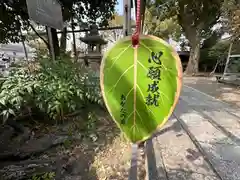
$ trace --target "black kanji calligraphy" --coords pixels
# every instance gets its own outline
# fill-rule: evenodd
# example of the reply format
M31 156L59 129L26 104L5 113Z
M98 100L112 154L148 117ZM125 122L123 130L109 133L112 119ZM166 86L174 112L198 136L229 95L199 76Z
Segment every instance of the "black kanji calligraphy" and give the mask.
M146 105L150 106L154 106L153 105L157 107L158 106L159 106L158 100L160 96L159 97L159 93L155 94L157 93L153 94L150 94L150 92L146 98Z
M121 107L121 108L120 112L124 114L126 113L126 111L124 107Z
M121 95L120 102L121 107L120 112L120 118L121 124L125 124L126 116L126 110L124 106L125 106L126 101L126 97L123 95Z
M121 124L125 124L126 116L126 112L124 108L123 109L122 107L120 116Z
M150 67L148 72L147 77L153 80L161 80L161 68L159 67Z
M151 63L152 61L157 64L160 65L162 64L160 59L163 54L163 52L161 51L157 52L159 53L151 52L151 56L149 57L148 62Z
M152 84L148 84L148 91L146 92L152 92L153 93L158 92L159 88L158 85L159 81L153 81L153 83Z
M121 106L124 106L126 102L126 97L123 95L121 95L121 103L120 101Z
M120 111L120 118L121 124L125 124L126 122L126 110L123 106Z

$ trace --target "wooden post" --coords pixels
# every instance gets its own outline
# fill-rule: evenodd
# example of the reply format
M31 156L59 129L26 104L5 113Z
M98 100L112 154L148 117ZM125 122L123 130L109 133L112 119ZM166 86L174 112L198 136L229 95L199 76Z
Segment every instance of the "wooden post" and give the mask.
M137 177L137 168L138 152L138 146L137 144L133 144L132 147L132 153L131 162L131 166L130 168L128 180L135 180L139 179Z
M72 30L73 42L73 49L75 58L77 61L77 55L76 42L74 28L75 30L74 25L74 21L72 16L71 21Z
M146 0L141 0L141 31L143 34L144 24L145 16L146 4Z
M124 0L123 6L124 18L124 26L123 24L124 36L132 35L131 34L131 0Z
M50 53L52 57L52 60L55 61L55 55L53 43L52 35L51 28L49 27L47 27L47 31L49 42L50 49Z
M28 53L26 48L26 44L25 44L22 32L22 31L20 28L21 39L24 50L25 56L28 63Z

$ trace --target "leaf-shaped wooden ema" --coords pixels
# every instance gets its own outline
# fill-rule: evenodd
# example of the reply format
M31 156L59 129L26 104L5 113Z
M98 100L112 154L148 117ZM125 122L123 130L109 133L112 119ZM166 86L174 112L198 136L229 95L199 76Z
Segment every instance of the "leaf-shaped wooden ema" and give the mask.
M124 132L128 139L134 143L143 141L150 137L156 130L158 128L164 125L171 114L178 100L182 82L182 69L179 57L172 47L162 40L153 36L140 36L140 44L138 48L133 48L131 44L131 37L127 37L117 42L104 56L101 66L101 78L100 78L103 97L108 110L120 129Z

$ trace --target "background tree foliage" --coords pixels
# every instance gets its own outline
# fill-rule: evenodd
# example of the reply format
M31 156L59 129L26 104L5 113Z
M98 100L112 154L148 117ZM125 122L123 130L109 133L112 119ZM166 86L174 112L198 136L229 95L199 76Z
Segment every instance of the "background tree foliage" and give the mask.
M113 16L114 8L117 0L107 0L103 1L93 0L60 0L61 6L62 4L63 19L66 23L70 23L72 18L77 19L79 23L85 21L90 24L96 22L101 26L106 26L109 18ZM19 33L20 29L24 30L28 30L33 27L31 26L27 10L26 0L17 0L5 1L1 0L0 3L0 43L19 42L25 37L21 37ZM59 41L56 30L52 29L52 33L55 52L56 55L59 55L60 52ZM66 37L66 28L65 28L62 35Z
M176 15L169 18L163 19L161 18L162 14L158 8L156 2L152 1L146 1L145 19L143 29L144 27L144 33L152 34L162 38L164 39L168 39L170 36L177 40L179 39L181 32L182 27L178 24Z
M222 6L222 23L225 28L225 30L229 32L232 36L232 40L239 40L240 36L240 1L238 0L225 0Z
M26 1L22 0L12 1L2 1L4 0L0 1L0 43L19 42L21 41L23 37L21 37L20 33L20 29L27 30L29 26L28 14L26 12Z
M211 28L216 24L220 16L221 12L220 10L223 2L223 0L214 0L210 1L204 0L197 0L193 1L189 0L171 0L173 1L164 0L160 1L156 0L157 1L153 1L161 15L160 18L162 20L167 19L171 17L177 16L178 23L182 28L185 35L188 40L191 49L190 54L190 58L186 70L186 74L193 74L198 72L198 66L200 57L200 53L201 43L202 38L206 36L206 33L211 32Z
M181 31L181 26L178 24L176 15L167 19L162 20L158 17L161 15L157 9L156 8L155 4L152 4L149 0L146 5L145 16L144 22L143 31L145 34L151 34L157 36L166 40L168 40L170 37L176 40L178 40L179 39L182 32Z
M114 43L119 39L123 37L123 29L113 29L115 30L110 30L102 31L101 33L106 40L112 43ZM109 28L110 27L118 27L123 26L124 22L125 19L123 15L119 15L118 13L114 13L114 14L108 21ZM131 20L131 25L135 25L135 21L133 20ZM131 31L134 32L134 30Z

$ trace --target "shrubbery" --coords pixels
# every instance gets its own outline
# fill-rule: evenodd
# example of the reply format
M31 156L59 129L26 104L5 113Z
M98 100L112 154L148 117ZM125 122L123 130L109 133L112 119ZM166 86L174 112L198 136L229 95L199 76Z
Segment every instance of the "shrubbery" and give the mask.
M4 122L11 116L20 117L26 115L30 115L34 113L40 113L53 120L63 120L65 116L72 113L93 103L102 104L102 98L99 88L99 80L95 78L93 72L86 72L85 68L81 67L80 64L71 62L69 58L63 59L54 62L48 59L41 60L37 63L32 63L29 65L14 67L7 78L2 83L0 95L0 105L1 113Z

